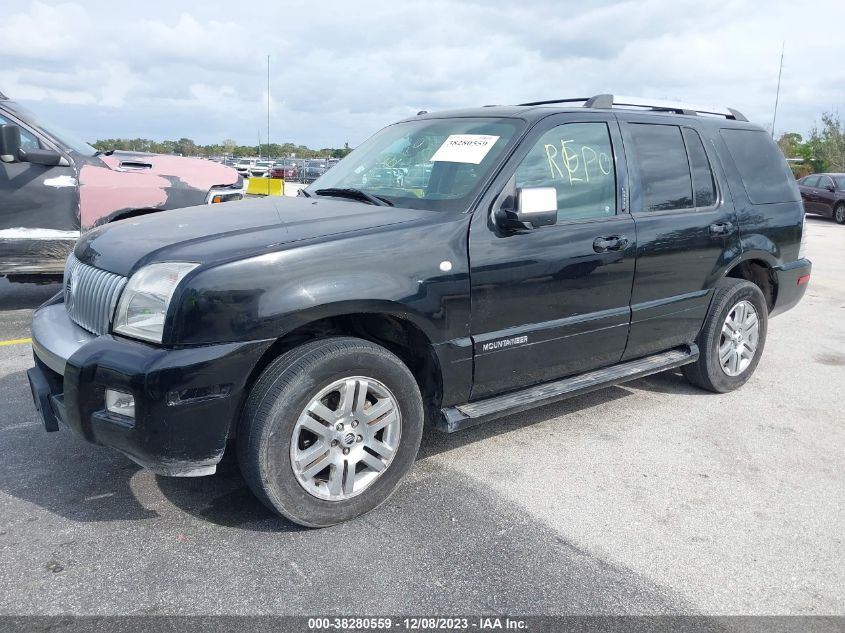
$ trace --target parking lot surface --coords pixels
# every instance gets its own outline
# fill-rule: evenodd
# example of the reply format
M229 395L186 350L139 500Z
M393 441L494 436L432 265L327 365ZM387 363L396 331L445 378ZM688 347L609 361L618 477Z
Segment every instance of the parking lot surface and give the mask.
M0 391L0 614L323 614L478 613L539 614L568 613L845 614L845 394L845 226L809 218L809 256L814 262L812 281L801 305L771 322L765 352L755 375L743 389L726 395L707 394L688 385L678 372L664 373L450 435L427 435L414 471L385 506L353 522L322 530L305 530L273 515L252 497L232 463L210 478L176 479L154 476L114 451L89 445L67 431L45 434L32 407L25 371L32 363L27 330L32 309L61 287L13 285L0 281Z

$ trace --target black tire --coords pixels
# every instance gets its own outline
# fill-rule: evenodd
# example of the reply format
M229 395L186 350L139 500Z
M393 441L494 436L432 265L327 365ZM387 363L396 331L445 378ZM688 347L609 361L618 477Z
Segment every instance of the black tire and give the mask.
M835 206L833 214L833 218L835 222L841 225L845 225L845 203L841 202Z
M718 393L725 393L741 387L750 377L757 367L765 345L767 331L768 311L765 297L759 287L747 280L729 278L718 281L707 317L697 340L700 353L699 359L694 363L683 366L682 370L686 378L694 385L706 390ZM731 310L742 300L748 300L755 308L759 320L757 349L750 363L739 375L731 376L724 371L719 361L719 348L723 325Z
M272 510L305 527L326 527L355 518L377 507L389 497L414 463L422 436L424 418L422 396L412 373L400 359L384 348L368 341L349 337L335 337L306 343L282 355L268 366L253 386L243 411L238 432L238 457L244 478L255 495ZM326 386L337 380L351 376L370 377L385 384L394 396L401 414L401 438L389 466L360 494L344 500L325 500L311 494L298 482L293 470L290 449L296 422L311 400Z

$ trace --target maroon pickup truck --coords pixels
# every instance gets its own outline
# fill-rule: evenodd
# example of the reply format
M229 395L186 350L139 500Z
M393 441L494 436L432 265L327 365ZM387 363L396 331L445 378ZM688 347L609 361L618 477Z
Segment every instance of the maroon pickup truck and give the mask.
M7 276L11 280L32 280L34 276L61 274L67 257L82 232L105 223L162 210L240 199L244 196L242 177L233 169L207 160L132 152L101 152L72 136L44 125L26 110L0 93L0 277Z

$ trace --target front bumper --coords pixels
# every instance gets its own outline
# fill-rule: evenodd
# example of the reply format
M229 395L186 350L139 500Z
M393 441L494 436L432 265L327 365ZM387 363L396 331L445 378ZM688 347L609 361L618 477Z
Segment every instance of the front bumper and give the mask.
M803 297L809 281L812 267L812 263L806 259L800 259L782 266L773 267L777 278L777 292L774 307L769 316L776 316L794 307Z
M236 423L248 378L273 340L223 344L180 349L166 349L111 335L96 336L82 329L69 319L63 303L52 303L39 308L33 318L32 337L35 365L28 373L36 408L40 411L47 430L58 430L60 421L90 442L117 449L141 465L159 474L171 476L200 476L214 473ZM135 400L135 418L111 414L105 407L105 390L110 389L132 394Z

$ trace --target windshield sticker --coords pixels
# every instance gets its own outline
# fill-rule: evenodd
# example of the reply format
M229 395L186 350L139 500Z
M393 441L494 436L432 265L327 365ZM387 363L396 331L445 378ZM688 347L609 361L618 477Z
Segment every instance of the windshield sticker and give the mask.
M499 138L500 136L471 134L458 134L449 136L429 160L433 162L450 162L478 164L482 161Z

